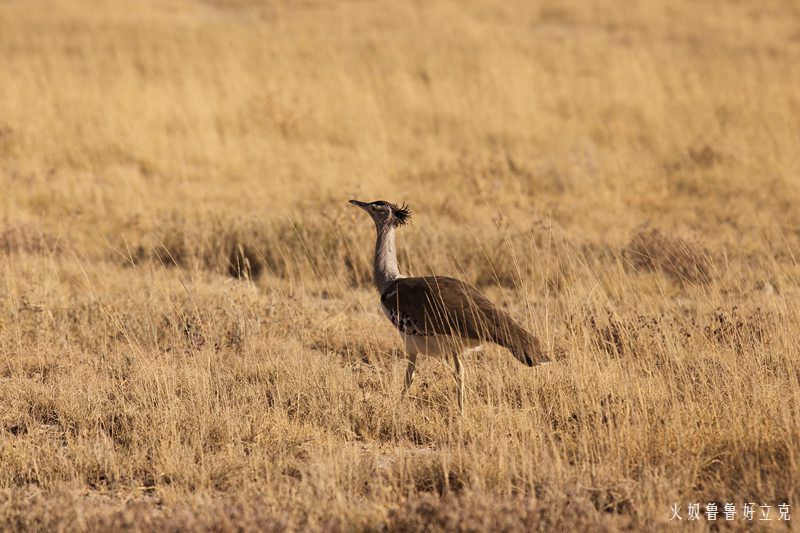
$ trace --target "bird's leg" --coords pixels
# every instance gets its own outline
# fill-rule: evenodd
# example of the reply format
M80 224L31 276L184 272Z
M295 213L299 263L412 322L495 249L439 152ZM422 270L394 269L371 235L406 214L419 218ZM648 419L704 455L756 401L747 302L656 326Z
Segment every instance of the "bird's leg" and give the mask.
M412 350L407 353L408 357L407 361L408 361L405 375L404 386L402 393L401 398L405 398L406 395L412 383L414 377L417 354L416 350Z
M454 371L457 389L458 406L461 414L463 417L464 409L464 367L458 351L453 351L454 367Z

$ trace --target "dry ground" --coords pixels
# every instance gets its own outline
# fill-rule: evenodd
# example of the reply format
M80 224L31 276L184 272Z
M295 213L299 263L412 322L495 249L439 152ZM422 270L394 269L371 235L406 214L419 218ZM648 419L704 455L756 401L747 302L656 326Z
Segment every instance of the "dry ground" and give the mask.
M691 502L800 504L800 121L800 6L790 2L639 1L461 2L257 2L249 0L5 0L0 9L0 529L280 529L375 530L672 529L670 505ZM416 222L398 236L403 271L459 275L505 305L565 358L549 368L529 369L493 348L468 361L467 417L458 418L450 370L439 360L424 360L408 401L398 402L404 365L399 340L378 310L368 271L374 230L365 215L345 203L350 197L410 202Z

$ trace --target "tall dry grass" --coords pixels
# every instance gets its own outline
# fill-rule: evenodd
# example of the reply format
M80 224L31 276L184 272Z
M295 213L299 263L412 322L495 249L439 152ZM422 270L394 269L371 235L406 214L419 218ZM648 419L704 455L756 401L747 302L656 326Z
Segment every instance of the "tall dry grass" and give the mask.
M413 3L76 0L65 2L9 0L0 4L0 496L0 529L260 529L399 530L668 529L672 503L797 503L800 484L799 214L800 186L799 8L789 3L457 2ZM443 360L423 360L409 400L398 402L404 365L400 340L379 312L370 280L372 223L345 203L349 198L407 200L417 214L398 238L404 272L454 275L475 283L565 357L550 367L526 369L497 348L467 361L467 417L457 416L451 372Z

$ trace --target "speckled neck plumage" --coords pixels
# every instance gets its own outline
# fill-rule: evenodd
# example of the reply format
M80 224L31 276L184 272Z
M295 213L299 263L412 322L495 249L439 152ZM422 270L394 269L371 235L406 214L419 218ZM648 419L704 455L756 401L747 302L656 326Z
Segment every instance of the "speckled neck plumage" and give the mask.
M374 264L374 283L379 293L382 294L389 288L394 281L401 277L399 271L396 254L395 239L395 228L391 225L386 225L377 229L377 237L375 249Z

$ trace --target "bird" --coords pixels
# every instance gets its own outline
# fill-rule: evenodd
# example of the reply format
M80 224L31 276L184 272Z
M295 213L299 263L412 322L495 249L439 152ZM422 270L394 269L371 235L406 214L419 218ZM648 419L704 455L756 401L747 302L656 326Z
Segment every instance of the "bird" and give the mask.
M350 204L357 206L369 214L375 225L377 235L375 243L373 281L379 294L382 311L398 331L405 345L407 365L401 399L405 397L414 379L418 354L452 357L459 413L464 414L464 366L462 357L490 342L508 349L517 360L530 367L549 361L549 356L543 351L540 341L504 310L498 307L476 288L460 280L444 276L406 277L400 274L397 259L395 239L396 230L410 223L411 211L406 204L398 205L382 200L368 202L350 200Z

